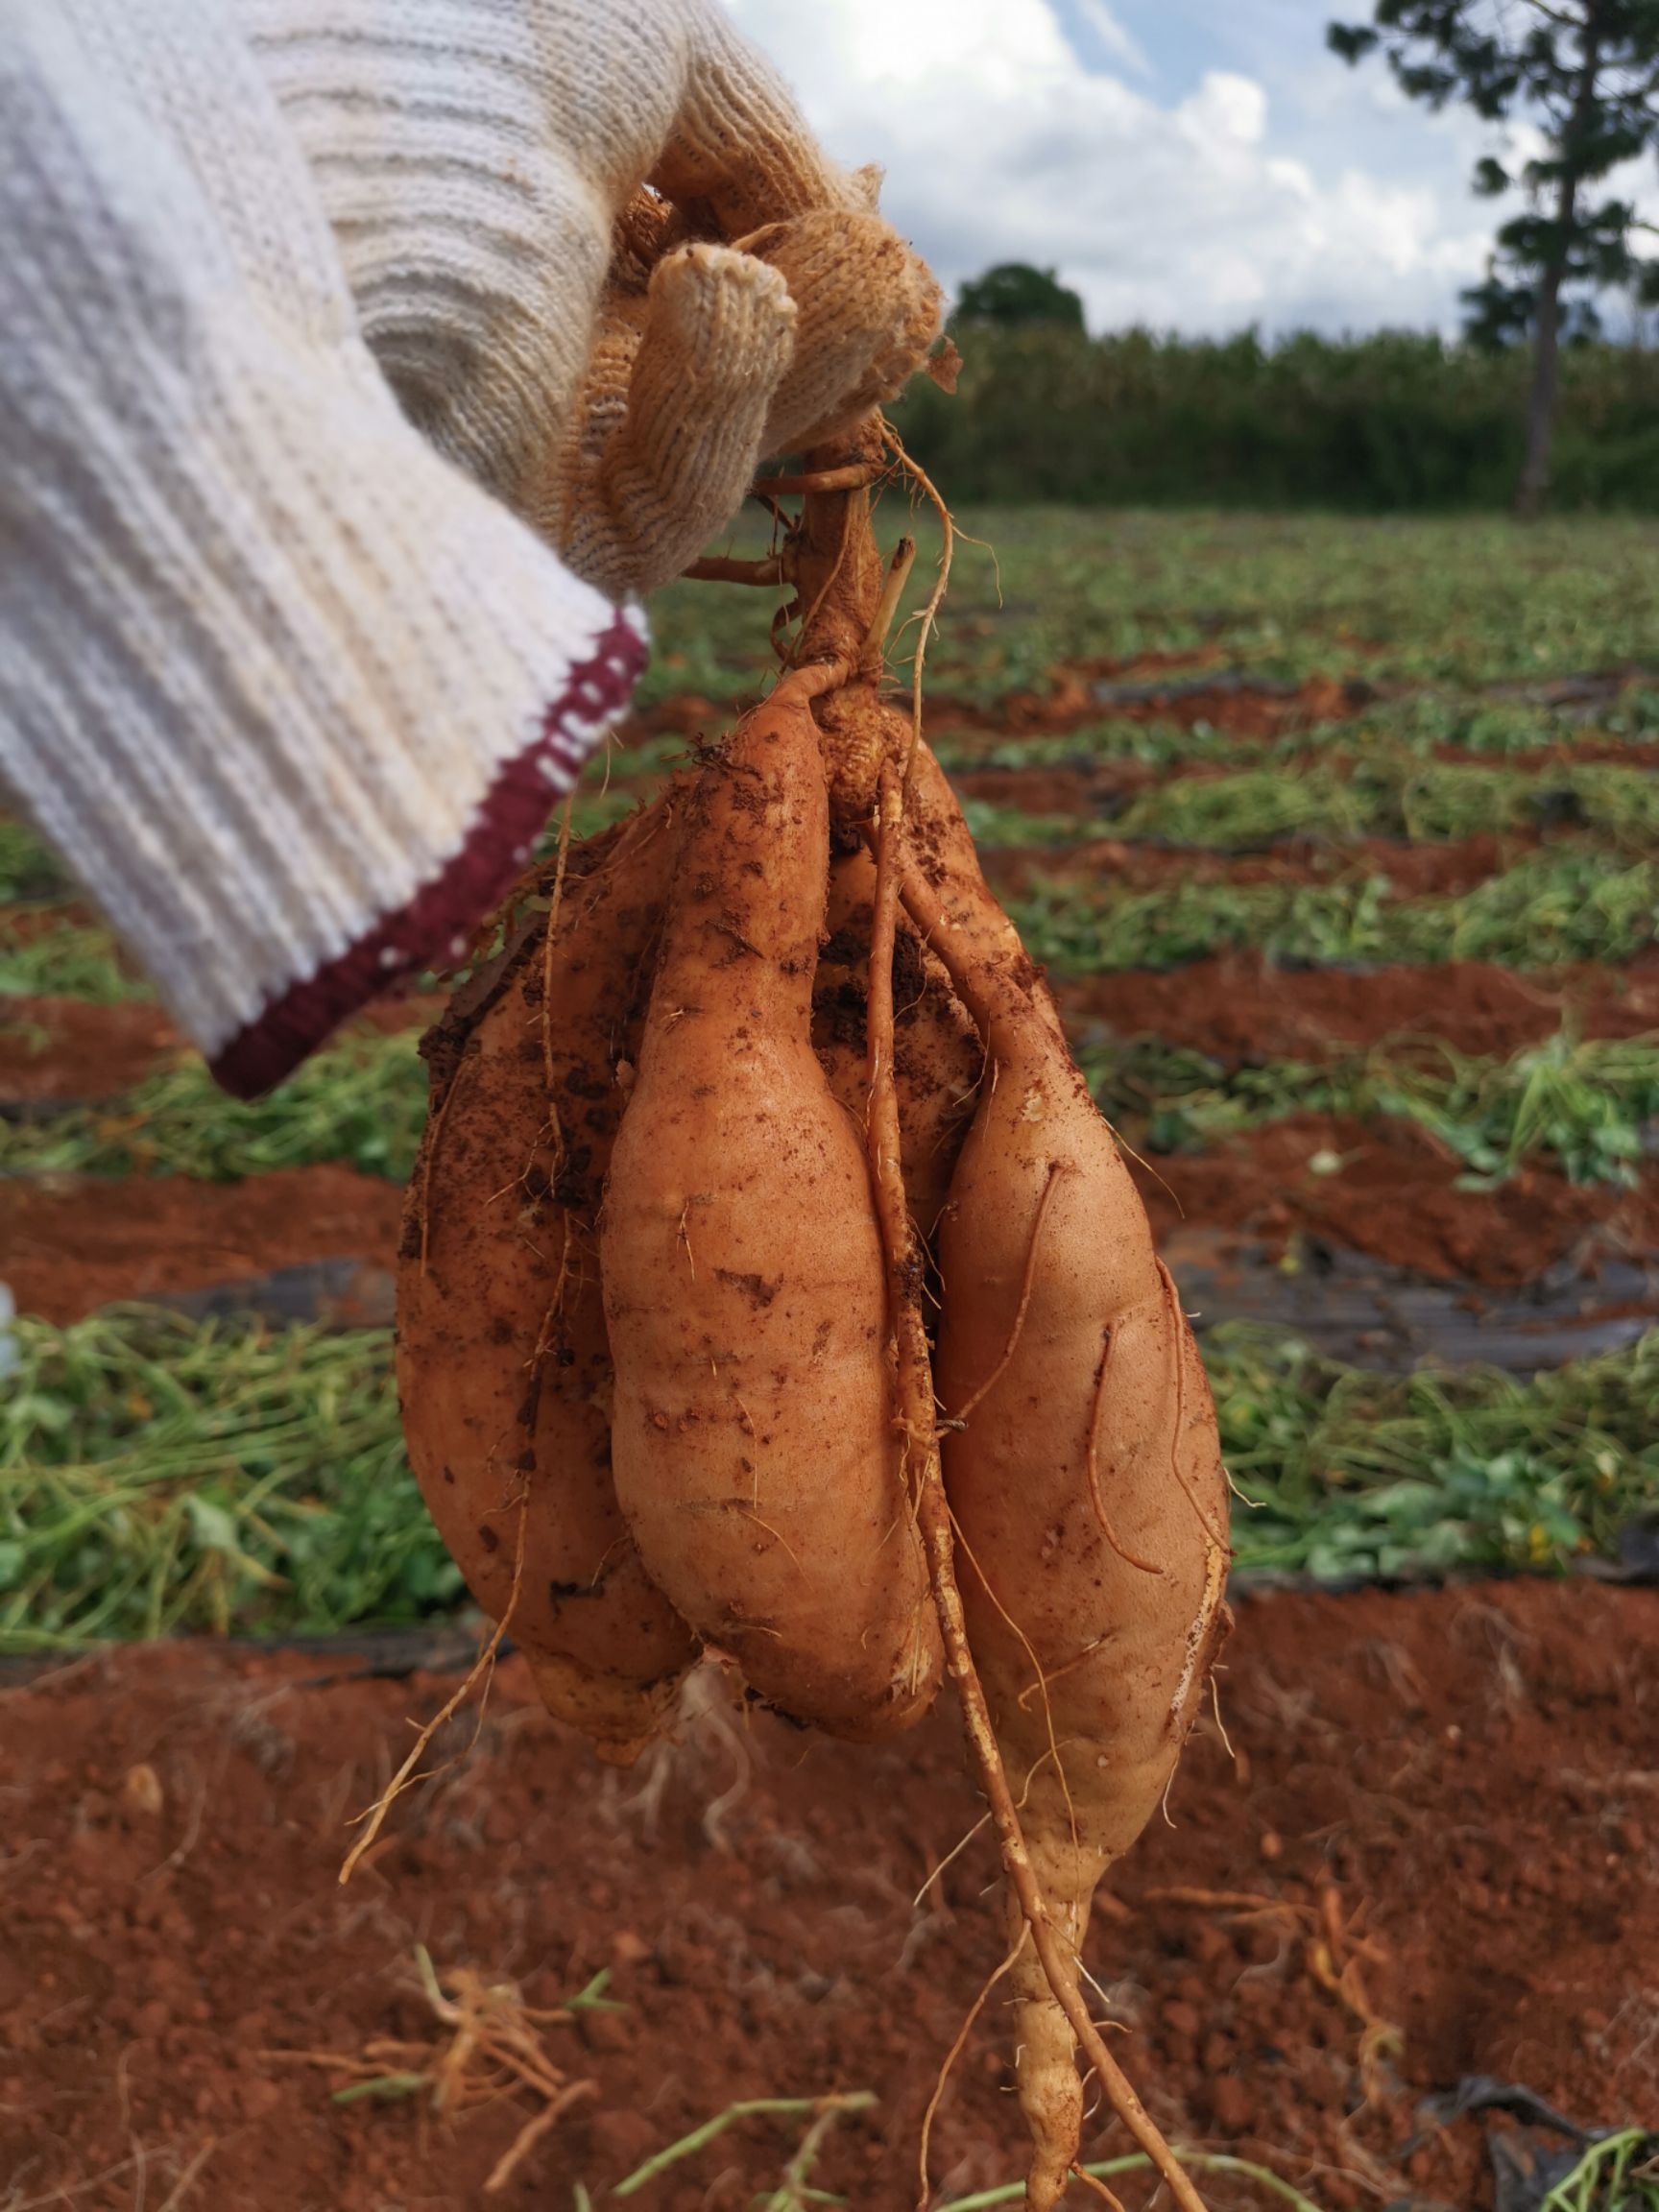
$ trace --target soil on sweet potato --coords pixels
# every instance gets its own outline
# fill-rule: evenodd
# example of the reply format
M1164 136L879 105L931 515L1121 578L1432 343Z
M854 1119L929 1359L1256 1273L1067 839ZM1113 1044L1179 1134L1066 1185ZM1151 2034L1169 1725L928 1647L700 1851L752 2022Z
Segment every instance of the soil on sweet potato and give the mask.
M879 1750L844 1748L706 1698L672 1748L618 1774L543 1719L517 1661L502 1669L480 1738L458 1725L441 1777L403 1802L349 1888L334 1883L348 1828L454 1678L375 1679L373 1659L192 1645L132 1649L4 1689L6 1880L0 1887L0 2172L20 2201L125 2212L136 2202L252 2212L460 2212L483 2202L565 2209L581 2181L595 2203L640 2161L738 2098L872 2089L880 2106L834 2133L814 2179L865 2212L910 2212L918 2125L941 2060L1000 1950L990 1845L981 1834L912 1902L978 1815L952 1714ZM1088 1951L1134 2080L1172 2136L1266 2161L1334 2209L1410 2199L1475 2207L1491 2201L1479 2127L1424 2128L1418 2101L1475 2071L1523 2082L1584 2123L1652 2122L1659 1978L1659 1843L1652 1825L1659 1717L1659 1601L1646 1591L1514 1583L1411 1595L1269 1596L1244 1601L1219 1689L1233 1757L1207 1719L1157 1824L1111 1879ZM481 2184L527 2114L498 2104L451 2128L410 2100L332 2104L345 2073L304 2059L424 2032L411 1967L420 1943L442 1970L468 1963L550 2006L608 1968L618 2006L546 2034L556 2063L595 2085L496 2198ZM934 2131L936 2203L1013 2177L1022 2160L1003 2015L993 1997L957 2064ZM777 2182L800 2127L754 2121L639 2193L640 2205L737 2212ZM1246 2185L1218 2176L1208 2188L1217 2211L1252 2200ZM1094 2122L1088 2153L1120 2150L1120 2131Z

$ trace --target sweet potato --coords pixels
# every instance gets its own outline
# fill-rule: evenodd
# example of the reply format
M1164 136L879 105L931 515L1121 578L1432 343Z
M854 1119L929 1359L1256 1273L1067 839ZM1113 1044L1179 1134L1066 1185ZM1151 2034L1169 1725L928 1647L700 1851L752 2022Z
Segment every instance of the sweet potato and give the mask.
M603 1220L602 1271L616 1377L613 1450L618 1498L651 1575L697 1632L733 1653L754 1691L794 1718L854 1740L890 1735L926 1710L940 1678L939 1640L892 1422L892 1371L881 1257L860 1142L811 1050L811 998L829 867L828 808L816 731L805 702L786 680L703 773L688 809L635 1087L616 1143Z
M1226 1487L1203 1369L1115 1142L1070 1060L1055 1006L980 876L962 816L919 735L925 642L949 566L950 517L896 441L873 421L768 488L805 503L764 562L702 561L700 574L794 589L785 675L678 806L672 882L636 823L602 865L637 867L622 898L578 854L570 944L551 941L554 1030L530 1046L535 962L521 956L462 1036L460 1074L439 1101L425 1162L435 1204L415 1214L408 1307L447 1381L420 1375L423 1483L474 1588L499 1610L516 1588L478 1516L513 1519L530 1553L552 1539L503 1478L497 1432L541 1433L541 1407L517 1411L506 1383L558 1359L561 1437L581 1433L596 1481L572 1505L560 1542L620 1537L591 1570L603 1599L622 1574L649 1602L602 1653L573 1639L565 1591L529 1621L552 1692L599 1736L636 1742L699 1639L733 1655L754 1693L788 1716L854 1741L892 1735L927 1708L947 1656L1009 1889L1019 2091L1034 2142L1027 2202L1053 2206L1078 2151L1080 2046L1107 2100L1184 2212L1203 2207L1093 2020L1078 1981L1093 1889L1166 1789L1225 1625ZM904 538L884 569L869 529L870 487L891 460L940 504L945 553L918 632L909 714L883 692L883 650L916 550ZM443 1213L458 1202L541 1208L532 1267L517 1230L491 1229L475 1276L457 1263L437 1296L478 1316L445 1337L420 1304L428 1267L454 1262ZM465 1507L445 1494L447 1434L469 1455ZM445 1166L451 1113L470 1131L467 1156ZM553 1083L556 1042L575 1038L568 1076ZM590 1235L600 1176L597 1251L607 1359ZM661 936L648 1012L633 1016ZM589 974L579 952L590 937L604 972Z
M637 1022L671 856L670 810L661 805L576 860L588 873L565 884L550 947L544 924L527 928L483 989L456 1007L436 1038L434 1107L410 1188L399 1273L397 1370L409 1454L427 1506L478 1603L498 1620L513 1601L511 1626L549 1708L615 1757L628 1757L650 1734L697 1647L684 1623L646 1575L617 1507L609 1462L611 1367L597 1271L596 1213L623 1100L616 1069ZM523 1554L514 1599L521 1512Z
M926 870L910 884L913 904L987 1038L991 1063L937 1236L945 1305L934 1371L947 1418L943 1475L959 1539L959 1577L970 1640L1036 1875L1070 1955L1080 1953L1094 1890L1106 1867L1134 1841L1165 1792L1224 1625L1227 1493L1210 1394L1189 1329L1118 1149L1068 1053L1050 997L983 884L956 806L935 767L922 764L918 831ZM1014 1963L1018 2088L1035 2142L1028 2202L1044 2208L1057 2201L1076 2153L1082 2104L1071 2032L1028 1939Z
M923 1237L928 1236L944 1205L954 1165L971 1122L984 1056L977 1031L952 993L946 973L907 922L900 922L895 959L895 1042L903 1182L910 1214ZM831 865L826 919L827 940L820 955L813 994L811 1038L832 1093L861 1128L867 1112L867 978L876 871L866 853L837 856Z

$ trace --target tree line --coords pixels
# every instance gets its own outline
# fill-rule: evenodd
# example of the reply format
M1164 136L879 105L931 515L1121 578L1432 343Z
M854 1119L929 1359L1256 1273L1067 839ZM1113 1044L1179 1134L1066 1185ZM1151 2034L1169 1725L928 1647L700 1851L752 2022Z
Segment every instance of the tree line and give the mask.
M901 419L917 456L945 471L957 494L1151 501L1194 499L1376 508L1511 504L1523 518L1538 516L1551 493L1558 504L1659 509L1659 376L1648 353L1601 344L1603 305L1622 296L1640 308L1659 305L1659 261L1646 248L1659 228L1643 219L1625 184L1637 160L1659 147L1659 0L1373 0L1369 22L1328 24L1327 45L1351 65L1380 56L1406 95L1435 110L1461 102L1490 127L1492 147L1475 164L1474 190L1518 203L1496 231L1484 281L1464 293L1464 343L1394 333L1334 343L1306 334L1268 348L1253 332L1222 345L1158 339L1139 331L1090 341L1079 298L1049 272L1005 263L962 288L953 321L968 363L954 407L927 389L908 399Z
M908 448L955 500L1313 507L1361 512L1504 508L1528 464L1528 407L1534 373L1531 352L1398 331L1335 341L1306 333L1271 345L1253 331L1223 341L1189 341L1135 330L1092 339L1077 322L955 318L952 330L963 359L953 397L919 377L893 414ZM1562 349L1557 366L1551 503L1558 512L1587 508L1659 513L1659 351L1577 342Z

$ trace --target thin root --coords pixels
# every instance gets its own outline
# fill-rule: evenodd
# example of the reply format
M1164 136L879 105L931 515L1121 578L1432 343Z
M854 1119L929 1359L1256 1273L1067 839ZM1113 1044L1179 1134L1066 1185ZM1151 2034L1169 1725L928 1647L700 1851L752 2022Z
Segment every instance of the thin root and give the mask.
M1013 1968L1029 1940L1030 1929L1022 1924L1017 1941L984 1984L964 2019L941 2067L923 2118L918 2157L919 2191L917 2212L926 2212L932 2193L928 2169L931 2129L950 2074L993 1989Z
M997 1832L1003 1868L1029 1931L1051 1992L1099 2080L1105 2098L1169 2189L1181 2212L1205 2212L1202 2199L1106 2045L1084 2002L1073 1964L1065 1955L1029 1858L971 1646L954 1566L954 1530L943 1482L926 1334L920 1301L911 1287L921 1273L913 1264L913 1232L899 1177L896 1098L892 1083L891 956L903 854L902 790L889 767L884 770L877 820L878 892L872 940L869 1009L871 1074L883 1073L883 1097L872 1094L873 1175L878 1218L887 1261L899 1350L899 1409L908 1447L920 1461L913 1495L950 1674L956 1685L974 1763ZM882 1159L881 1125L891 1111L890 1158ZM885 974L877 967L878 950L885 946Z
M865 489L878 481L883 472L879 467L869 463L855 463L822 471L759 478L752 487L750 496L765 501L782 495L845 493Z
M748 560L720 557L705 557L693 562L681 575L686 580L723 582L753 586L774 586L790 580L788 565L783 554L775 554L764 559Z
M1079 2166L1073 2166L1070 2171L1072 2177L1080 2181L1114 2208L1114 2212L1126 2212L1119 2198L1099 2178Z
M957 1688L974 1759L998 1839L1001 1861L1055 2000L1099 2079L1105 2098L1167 2186L1182 2212L1204 2212L1203 2200L1105 2043L1083 1999L1074 1966L1065 1954L1029 1857L969 1639L955 1570L952 1522L943 1484L929 1359L921 1303L914 1287L921 1276L899 1163L897 1101L892 1073L892 954L903 854L903 788L889 764L882 772L877 817L877 884L869 981L872 1183L887 1268L899 1357L896 1405L907 1458L917 1462L911 1487L950 1673Z
M421 1730L410 1753L373 1805L356 1818L364 1827L341 1864L339 1884L347 1884L379 1833L393 1805L416 1778L416 1767L435 1736L462 1706L481 1678L488 1689L498 1651L508 1633L521 1589L525 1558L528 1499L520 1499L512 1585L507 1605L462 1683L432 1719ZM478 1726L482 1726L484 1707L481 1703Z
M1088 1433L1086 1468L1092 1502L1097 1522L1108 1543L1116 1554L1133 1569L1160 1576L1166 1571L1157 1564L1143 1559L1128 1550L1117 1535L1106 1509L1100 1484L1098 1465L1098 1428L1104 1398L1107 1372L1115 1342L1113 1331L1108 1327L1105 1332L1102 1355Z
M1034 1286L1039 1240L1049 1201L1058 1180L1067 1170L1064 1163L1051 1160L1032 1228L1019 1303L1011 1333L1002 1354L991 1374L951 1417L952 1427L961 1426L996 1386L1011 1362L1024 1325Z
M598 2093L596 2080L567 2080L541 2039L546 2027L573 2025L574 2009L529 2008L513 1983L489 1981L473 1967L461 1965L448 1974L446 1990L424 1948L416 1949L419 1986L442 2033L437 2044L388 2037L373 2039L358 2056L320 2051L267 2053L348 2077L334 2096L343 2104L364 2098L424 2095L433 2112L455 2116L526 2092L541 2104L521 2127L482 2185L484 2195L500 2194L536 2146L576 2103Z
M937 622L938 611L947 592L954 550L955 526L949 508L929 477L907 453L896 431L883 421L881 424L882 437L901 469L922 491L938 514L943 536L936 581L921 613L912 666L912 695L911 729L903 765L904 780L908 786L921 735L924 671L926 650Z
M900 541L890 561L881 595L859 653L858 668L861 675L878 678L892 623L915 561L917 547L913 538L904 535Z
M1176 1365L1176 1403L1173 1438L1170 1454L1171 1472L1201 1524L1211 1544L1224 1559L1232 1555L1226 1534L1218 1530L1197 1499L1180 1464L1180 1447L1185 1429L1186 1384L1186 1363L1182 1339L1182 1316L1177 1288L1167 1267L1160 1257L1155 1262L1173 1321L1173 1337Z

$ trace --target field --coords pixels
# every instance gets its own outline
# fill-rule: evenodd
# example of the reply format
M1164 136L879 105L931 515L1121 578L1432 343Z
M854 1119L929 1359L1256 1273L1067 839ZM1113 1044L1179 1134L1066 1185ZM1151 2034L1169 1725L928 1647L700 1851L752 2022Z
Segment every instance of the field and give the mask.
M1659 1847L1650 1835L1659 1710L1659 664L1651 610L1659 525L1070 513L1004 508L967 516L943 632L927 660L928 733L967 802L994 880L1053 980L1082 1064L1126 1145L1210 1365L1235 1482L1239 1623L1218 1694L1157 1830L1122 1868L1091 1957L1142 2091L1221 2205L1268 2202L1259 2165L1320 2206L1492 2201L1486 2129L1538 2127L1424 2106L1475 2075L1521 2085L1586 2127L1659 2126ZM380 1009L256 1109L218 1096L45 849L0 821L0 1272L21 1317L0 1340L0 1649L9 1872L0 1893L0 2015L28 2094L0 2097L0 2207L229 2205L344 2212L472 2205L536 2103L435 2114L428 2073L443 2036L417 1954L452 1998L467 1968L570 2014L541 2032L573 2100L490 2202L578 2210L740 2099L805 2101L744 2119L631 2192L642 2206L910 2207L920 2112L997 1951L983 1836L939 1870L976 1815L949 1715L880 1755L813 1744L700 1695L671 1750L618 1777L545 1724L514 1662L346 1892L332 1886L346 1830L470 1654L459 1586L403 1467L388 1355L400 1192L424 1115L419 1040L441 986ZM579 834L617 819L726 724L766 668L767 593L679 585L654 608L658 653L633 720L578 795ZM934 2128L935 2206L987 2204L1021 2163L995 2007L971 2038ZM824 2095L880 2097L827 2118L810 2180L786 2173ZM1613 2208L1606 2152L1559 2203Z

